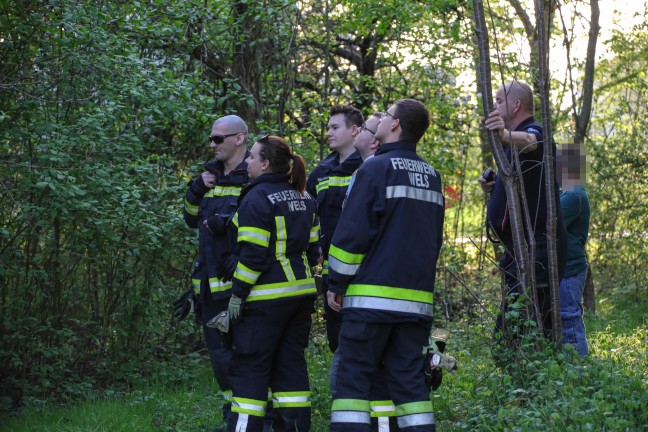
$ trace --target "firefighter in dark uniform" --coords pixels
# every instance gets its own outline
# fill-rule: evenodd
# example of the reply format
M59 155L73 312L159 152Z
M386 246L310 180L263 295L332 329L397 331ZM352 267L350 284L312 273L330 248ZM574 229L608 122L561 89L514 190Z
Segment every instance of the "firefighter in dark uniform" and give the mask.
M316 292L311 266L316 265L320 257L318 242L319 230L315 200L305 192L306 176L305 166L302 157L293 153L285 140L276 136L265 136L255 143L247 160L251 183L242 191L233 224L237 231L239 259L233 279L232 295L229 304L233 357L230 376L233 390L232 411L227 429L232 432L262 431L268 388L272 390L275 430L288 431L309 431L311 421L311 406L308 374L304 351L307 347Z
M246 158L248 154L245 143L248 129L241 117L230 115L218 119L214 122L210 137L210 145L215 151L215 159L205 165L206 171L190 182L185 197L183 214L187 226L199 229L199 252L192 274L193 287L175 302L177 318L184 318L195 304L196 319L203 324L203 331L214 374L225 400L223 407L223 419L226 423L231 405L231 388L228 376L228 370L231 359L231 351L218 331L205 325L209 320L227 308L232 286L231 279L237 260L232 254L232 247L226 230L227 222L235 213L238 197L242 188L248 181Z
M353 175L362 162L361 156L353 146L355 137L360 132L360 128L364 121L362 114L358 109L347 105L341 105L330 108L327 136L332 153L325 158L309 175L307 183L307 190L309 194L317 199L318 212L321 228L320 245L322 249L323 260L322 267L322 289L326 294L328 283L328 253L330 242L338 222L346 195L346 191ZM341 322L341 314L331 309L325 300L324 305L327 334L330 350L335 353Z
M338 348L339 362L336 378L336 391L331 410L331 431L338 432L370 431L370 395L372 377L383 363L386 371L389 393L394 403L399 429L404 432L435 431L435 425L429 393L425 380L422 347L427 346L433 315L433 293L437 261L442 243L444 215L444 203L439 173L417 155L416 146L430 124L429 112L419 101L403 99L395 102L383 115L375 135L381 144L375 155L360 167L331 244L329 258L330 265L328 302L333 309L342 306L343 319Z

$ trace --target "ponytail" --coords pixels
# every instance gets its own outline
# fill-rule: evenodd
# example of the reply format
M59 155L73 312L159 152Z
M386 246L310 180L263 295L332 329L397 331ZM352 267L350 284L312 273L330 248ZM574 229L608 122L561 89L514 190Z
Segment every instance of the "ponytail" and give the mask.
M301 193L303 194L306 186L306 171L305 164L303 159L300 155L292 153L293 166L291 171L290 184Z
M276 173L290 173L289 183L302 194L304 192L306 184L306 170L303 158L299 155L292 153L291 149L286 140L281 137L272 135L266 135L256 142L262 145L259 154L262 160L269 160L269 171Z

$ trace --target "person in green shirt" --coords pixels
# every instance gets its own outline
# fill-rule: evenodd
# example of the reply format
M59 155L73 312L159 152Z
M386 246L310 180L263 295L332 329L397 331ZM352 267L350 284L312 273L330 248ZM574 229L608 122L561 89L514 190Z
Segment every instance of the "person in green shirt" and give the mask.
M585 151L582 145L574 144L568 144L561 147L558 153L559 172L562 188L560 199L563 220L568 234L567 261L564 275L560 283L560 303L562 327L562 338L563 344L572 344L580 356L588 356L588 345L583 317L583 292L587 275L588 265L585 247L588 236L590 219L590 205L588 195L584 186L585 180Z

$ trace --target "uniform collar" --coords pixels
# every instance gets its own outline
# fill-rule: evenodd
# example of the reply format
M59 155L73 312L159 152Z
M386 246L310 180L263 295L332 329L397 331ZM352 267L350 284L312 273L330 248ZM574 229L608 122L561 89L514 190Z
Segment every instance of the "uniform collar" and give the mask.
M396 142L381 144L380 145L375 153L376 156L392 151L397 150L406 150L416 152L416 143L413 143L405 141L396 141Z

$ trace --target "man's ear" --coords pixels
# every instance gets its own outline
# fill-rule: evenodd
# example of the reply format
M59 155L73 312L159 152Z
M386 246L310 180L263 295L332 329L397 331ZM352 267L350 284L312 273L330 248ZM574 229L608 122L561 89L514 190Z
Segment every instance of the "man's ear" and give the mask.
M352 125L352 129L351 133L353 137L356 137L358 135L360 131L360 126L359 128L356 124Z

